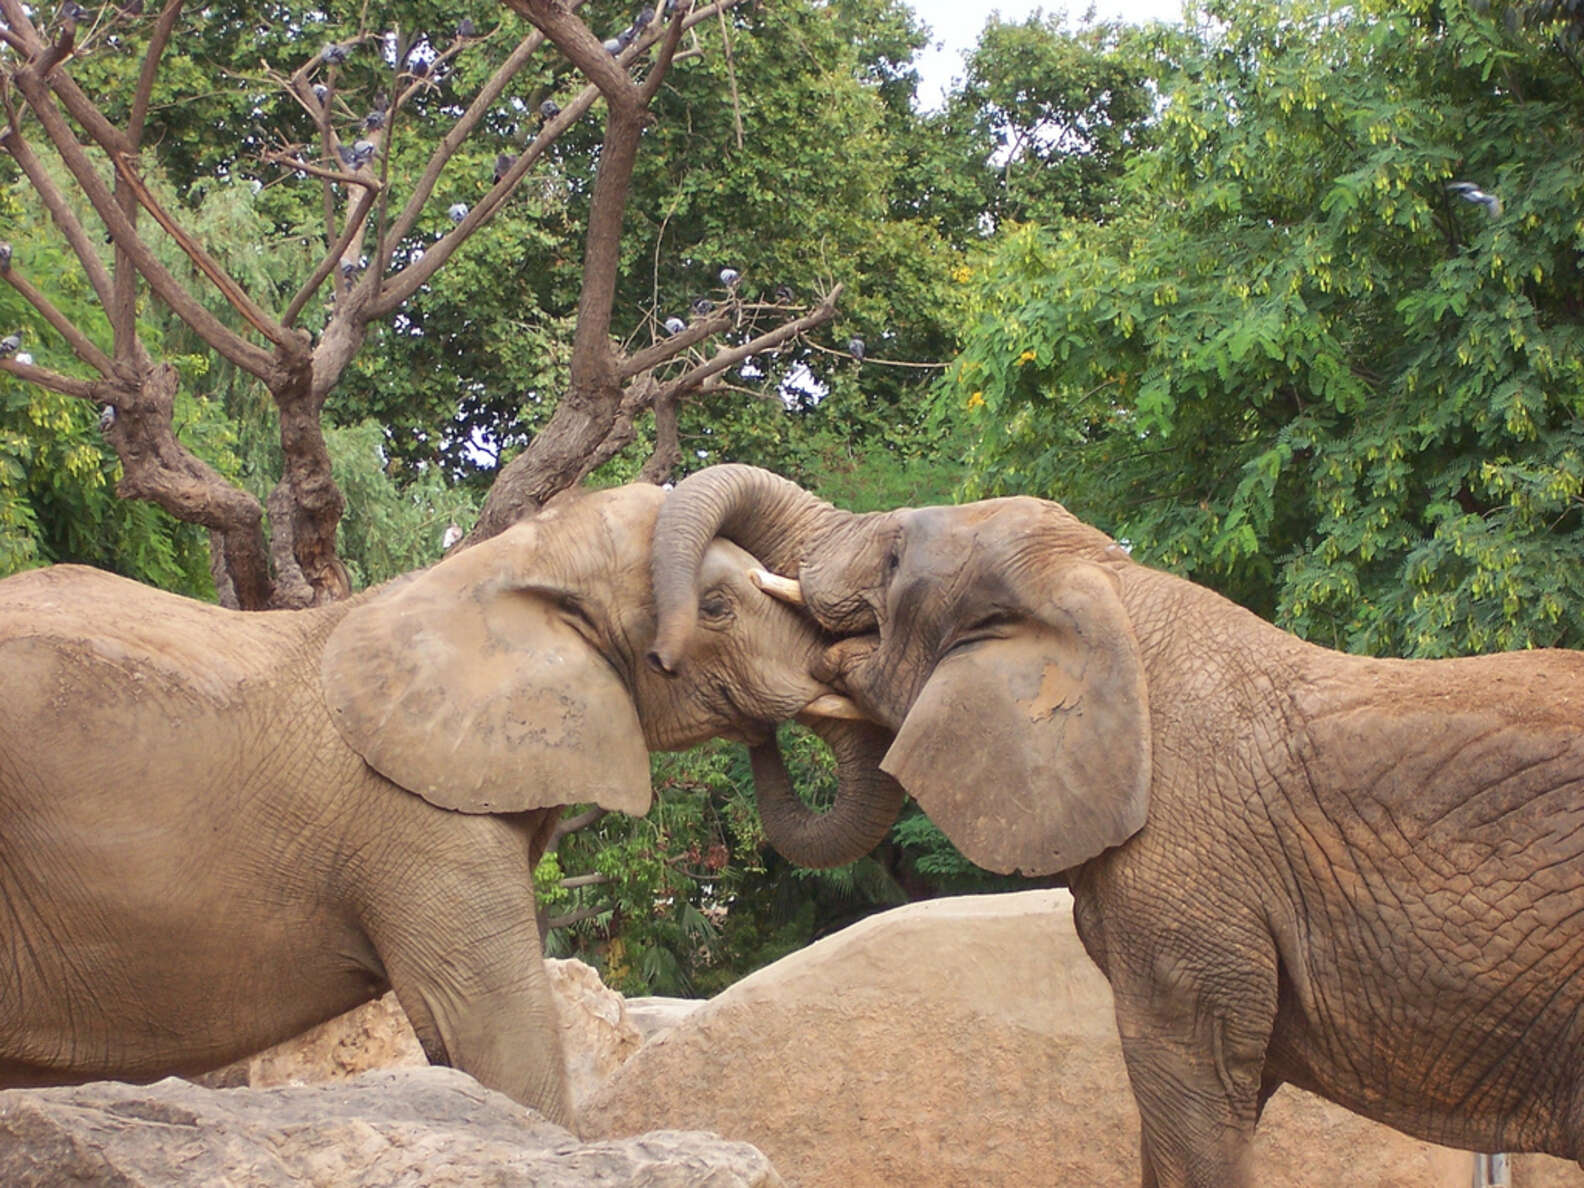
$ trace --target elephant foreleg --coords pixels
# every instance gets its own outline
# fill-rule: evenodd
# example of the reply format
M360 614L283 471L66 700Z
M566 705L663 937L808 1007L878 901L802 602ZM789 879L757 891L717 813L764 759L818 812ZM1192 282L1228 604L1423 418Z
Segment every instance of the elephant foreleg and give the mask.
M1239 978L1236 1005L1192 974L1176 967L1164 978L1159 962L1150 981L1129 985L1125 977L1116 979L1117 1016L1125 1062L1140 1114L1142 1183L1147 1188L1222 1188L1252 1184L1251 1142L1261 1105L1262 1067L1274 1017L1275 979L1272 972L1268 995L1254 988L1246 971Z
M564 1062L556 1009L540 957L537 930L529 926L512 944L531 958L517 974L489 987L472 983L475 979L415 973L403 978L392 972L392 982L399 999L432 1062L444 1063L464 1071L484 1085L532 1107L556 1123L575 1129L575 1117L566 1091Z
M363 921L384 973L432 1061L457 1067L487 1086L536 1109L557 1123L573 1127L574 1117L566 1087L559 1021L542 956L528 852L537 818L527 813L516 819L437 814L426 819L431 831L426 852L401 854L400 871L371 870Z

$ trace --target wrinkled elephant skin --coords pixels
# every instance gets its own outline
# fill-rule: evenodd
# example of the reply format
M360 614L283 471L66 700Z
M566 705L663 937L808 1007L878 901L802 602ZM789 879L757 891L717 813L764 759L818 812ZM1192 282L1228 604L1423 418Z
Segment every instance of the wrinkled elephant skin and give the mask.
M665 680L641 661L653 631L649 542L662 491L635 485L560 503L495 538L345 604L311 610L241 614L173 596L92 569L61 565L0 581L0 1068L0 1086L36 1085L104 1078L145 1079L212 1068L291 1036L393 986L428 1053L560 1121L569 1121L553 1008L541 957L531 872L563 805L588 802L635 814L650 805L648 749L680 749L717 734L754 741L828 691L807 674L827 636L751 584L752 558L723 541L710 548L698 593L715 611L701 661L685 679Z
M764 472L729 465L690 476L668 500L655 535L658 651L671 662L689 651L688 560L717 527L800 585L800 599L829 630L847 633L816 668L894 734L882 764L970 859L997 871L1067 872L1081 939L1113 987L1120 1036L1142 1121L1145 1184L1222 1186L1246 1181L1245 1154L1263 1103L1289 1082L1423 1139L1465 1149L1584 1156L1584 653L1548 650L1429 662L1359 658L1302 642L1202 587L1134 562L1121 546L1052 503L1023 497L865 515L845 513Z

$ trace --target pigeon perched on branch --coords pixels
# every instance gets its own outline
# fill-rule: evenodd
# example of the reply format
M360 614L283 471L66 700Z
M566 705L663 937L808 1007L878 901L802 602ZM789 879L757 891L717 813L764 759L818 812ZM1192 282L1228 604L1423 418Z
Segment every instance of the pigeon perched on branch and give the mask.
M469 208L467 204L460 202L452 204L447 211L448 217L453 224L460 224L467 216L469 212Z
M0 242L0 272L4 272L9 271L12 258L12 245L8 242Z
M340 64L345 62L349 54L349 47L336 43L331 43L322 48L319 59L326 64Z
M459 24L456 31L457 37L461 39L470 39L477 36L477 31L476 27L470 18L464 17Z
M775 301L782 304L788 304L794 301L796 297L796 293L791 286L784 284L778 284L773 291L773 296Z
M866 345L863 339L855 336L849 339L847 346L849 352L857 361L862 362L865 356Z
M663 325L668 335L675 335L680 333L686 329L686 323L680 318L673 315L665 319Z
M551 99L546 99L540 104L539 111L542 117L547 122L555 118L559 115L561 110L556 102Z
M0 339L0 357L7 357L13 354L20 348L22 340L20 334L13 332Z
M462 538L464 534L458 523L450 522L445 530L442 539L442 551L448 551L456 545Z
M496 156L493 172L493 180L497 185L514 165L518 159L516 155L503 153Z
M715 309L714 303L707 298L701 297L692 302L692 310L696 315L703 316L707 315Z
M1452 182L1445 187L1448 191L1472 203L1483 205L1492 217L1500 216L1502 212L1502 205L1498 197L1483 190L1474 184L1467 182Z
M101 433L107 432L115 423L117 415L115 407L111 405L106 405L101 412L98 419L98 427Z
M720 269L719 278L723 286L729 289L735 288L740 279L740 274L736 269L729 267Z

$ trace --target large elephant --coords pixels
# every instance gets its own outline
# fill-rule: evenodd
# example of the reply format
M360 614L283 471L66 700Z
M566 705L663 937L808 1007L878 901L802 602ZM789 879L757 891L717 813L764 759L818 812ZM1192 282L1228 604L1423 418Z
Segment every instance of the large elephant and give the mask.
M1052 503L1026 497L866 515L846 514L770 473L728 465L690 476L669 501L656 531L657 666L685 673L696 634L690 589L701 545L721 531L797 582L802 600L827 630L845 635L817 670L895 735L882 763L969 858L996 871L1067 872L1082 942L1112 984L1124 1053L1142 1122L1145 1185L1225 1185L1247 1181L1247 1146L1264 1102L1286 1081L1422 1138L1458 1147L1584 1156L1584 654L1547 650L1438 661L1381 660L1337 653L1292 637L1203 587L1134 562L1119 544Z
M541 959L531 873L562 806L583 801L639 815L650 805L648 750L684 748L714 735L763 744L773 722L839 705L808 672L826 638L805 618L750 585L751 557L723 541L709 548L699 575L705 647L689 680L664 681L642 661L653 632L649 542L661 489L636 485L568 501L486 542L347 603L313 610L243 614L172 596L93 569L60 565L0 581L0 1086L32 1085L104 1077L138 1079L210 1068L288 1037L392 987L430 1054L560 1121L570 1121L555 1015ZM845 765L891 795L850 723L820 721Z

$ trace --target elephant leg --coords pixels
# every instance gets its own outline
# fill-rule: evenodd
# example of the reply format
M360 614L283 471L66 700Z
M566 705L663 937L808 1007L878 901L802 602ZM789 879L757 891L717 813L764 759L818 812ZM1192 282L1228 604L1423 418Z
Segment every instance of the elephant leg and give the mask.
M1267 980L1244 968L1231 981L1195 973L1175 963L1156 963L1153 978L1130 983L1124 975L1115 979L1117 1018L1125 1063L1140 1115L1142 1183L1146 1188L1222 1188L1252 1184L1250 1144L1262 1104L1262 1071L1275 1013L1276 981L1273 968Z
M556 1123L573 1128L575 1120L567 1091L558 1014L542 956L528 856L534 822L530 813L516 820L431 812L430 822L441 835L423 853L404 855L401 872L375 879L364 912L366 929L388 980L432 1062L459 1068L490 1088L532 1107Z
M531 912L522 926L490 941L512 951L488 955L469 945L448 946L437 964L404 969L409 964L396 955L389 959L392 985L431 1062L446 1064L464 1071L485 1086L530 1106L558 1124L574 1129L576 1121L566 1090L566 1076L557 1011L542 960L537 928Z

